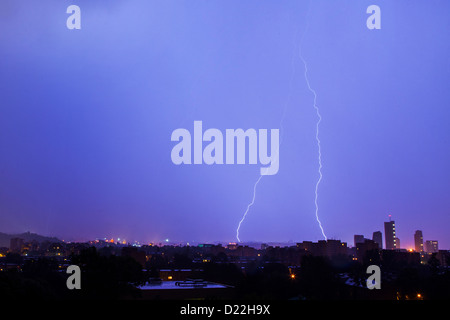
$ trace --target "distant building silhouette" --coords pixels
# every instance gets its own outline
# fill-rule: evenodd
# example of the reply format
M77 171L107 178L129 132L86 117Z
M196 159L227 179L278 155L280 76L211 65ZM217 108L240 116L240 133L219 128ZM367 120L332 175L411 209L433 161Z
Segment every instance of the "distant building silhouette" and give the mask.
M357 244L362 243L364 243L365 239L363 235L354 235L354 246L357 247Z
M395 221L387 221L389 222L384 222L385 236L385 241L386 249L391 250L399 248L398 239L396 236Z
M439 261L442 267L443 266L450 267L450 250L439 250L436 256L436 257Z
M319 256L325 256L330 258L341 255L348 255L348 250L347 243L343 242L339 240L327 239L329 240L320 240L316 243L309 241L304 241L301 243L297 243L297 248L300 248L311 254Z
M372 240L377 243L380 250L383 249L382 232L380 231L376 231L372 233L374 234L373 235Z
M319 245L325 245L325 255L331 258L339 255L343 255L347 254L347 244L338 240L329 239L325 241L324 240L320 240L318 241Z
M357 260L362 261L365 256L367 252L374 251L379 252L379 244L374 241L369 239L365 239L364 242L356 244L356 252Z
M415 251L418 252L422 252L424 251L423 244L423 235L421 230L416 230L414 235Z
M438 246L438 241L436 240L427 240L425 243L425 252L430 253L437 253L439 251Z

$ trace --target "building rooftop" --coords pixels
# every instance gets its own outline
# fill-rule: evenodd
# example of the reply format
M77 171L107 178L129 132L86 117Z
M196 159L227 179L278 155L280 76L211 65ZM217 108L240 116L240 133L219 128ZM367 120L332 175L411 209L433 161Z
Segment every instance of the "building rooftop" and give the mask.
M145 290L151 290L172 289L191 289L224 288L228 288L228 286L216 283L204 281L198 282L200 281L163 281L158 283L152 284L148 284L138 287L138 289Z

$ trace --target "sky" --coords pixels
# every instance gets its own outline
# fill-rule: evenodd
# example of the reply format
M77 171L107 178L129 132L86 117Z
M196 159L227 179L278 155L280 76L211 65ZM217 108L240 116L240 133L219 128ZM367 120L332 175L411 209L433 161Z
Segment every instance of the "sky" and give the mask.
M315 216L315 187L319 177L319 152L316 138L318 117L314 105L313 89L322 119L319 124L322 176L317 192L318 216L328 239L339 239L352 245L355 233L371 239L373 231L384 231L383 223L391 215L403 248L413 247L413 233L422 229L425 240L438 240L440 248L450 249L450 169L450 125L450 57L448 1L368 1L170 0L166 1L72 0L57 1L1 0L0 13L0 232L12 233L28 231L72 241L83 241L98 238L119 238L131 241L236 241L236 229L248 205L255 199L239 229L241 241L284 242L318 241L324 239ZM181 127L193 133L194 121L202 121L204 129L280 129L279 173L259 179L261 164L177 165L171 162L172 132ZM368 30L366 7L374 4L381 8L381 30ZM81 8L81 30L68 30L66 8L74 4Z

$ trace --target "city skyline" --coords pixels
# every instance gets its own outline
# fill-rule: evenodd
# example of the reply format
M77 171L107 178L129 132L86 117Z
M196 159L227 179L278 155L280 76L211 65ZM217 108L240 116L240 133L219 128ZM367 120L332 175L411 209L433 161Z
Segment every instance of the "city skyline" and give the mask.
M304 241L286 246L275 244L256 244L250 245L238 243L216 244L133 244L117 242L113 240L97 240L84 243L65 243L43 238L35 240L36 235L24 234L24 239L16 237L10 239L10 248L0 247L0 270L3 282L10 283L19 277L27 281L15 281L15 287L3 285L2 296L23 296L56 297L88 297L92 298L119 297L123 298L160 300L223 297L226 292L213 292L205 288L227 288L227 296L246 300L250 297L240 291L255 292L251 296L254 302L255 297L296 300L315 300L330 297L347 300L380 300L429 300L440 299L448 296L448 267L450 263L450 250L441 250L436 242L427 241L425 252L402 249L389 250L380 248L374 240L366 239L361 235L355 235L355 240L365 240L352 247L339 240ZM373 291L364 275L373 267L380 269L382 285ZM41 283L50 278L55 279L44 286L36 286L37 290L13 290L12 288L29 288L34 281ZM77 286L72 286L66 278L73 268L78 270ZM127 287L122 285L120 290L111 290L111 286L123 283L125 277L129 279ZM316 287L316 292L325 294L317 295L310 291ZM416 281L417 274L425 281ZM278 293L267 295L277 289ZM328 282L319 280L328 277ZM130 289L134 294L127 296ZM338 293L330 288L339 289ZM80 290L73 292L74 287Z
M439 241L433 238L433 240L424 239L422 230L416 230L412 236L412 243L407 237L405 241L406 245L404 246L399 245L397 246L390 245L386 246L387 241L382 240L394 236L396 240L400 243L400 238L395 237L395 233L390 235L386 233L387 227L393 225L395 230L395 221L391 220L391 216L389 214L389 221L384 222L384 232L378 230L373 232L372 238L367 238L363 235L358 234L352 235L354 241L348 241L344 239L339 239L329 238L326 240L337 240L347 244L349 248L356 247L358 243L363 243L367 240L373 241L378 244L380 251L381 249L392 250L399 249L417 252L437 252L439 246L443 250L448 250L448 248L438 245ZM312 241L309 239L303 239L284 241L275 241L253 240L242 242L230 240L222 240L200 241L194 239L188 240L166 239L155 239L151 241L144 241L133 238L116 237L111 235L107 236L103 235L89 239L69 239L66 237L58 237L59 240L69 243L84 243L98 240L113 243L119 243L125 245L187 245L191 244L195 245L203 243L220 244L228 244L235 243L241 245L246 245L257 246L270 243L282 246L291 246L296 243ZM30 234L30 231L25 232Z
M114 237L145 242L157 240L212 242L235 242L237 226L241 241L278 242L332 239L353 243L355 234L371 239L376 230L386 235L383 223L392 214L401 248L415 248L414 231L423 230L423 241L438 240L440 248L450 248L450 201L449 138L450 97L448 88L450 44L445 31L450 29L449 1L377 1L382 11L382 28L371 30L366 26L368 1L275 1L199 1L197 5L181 1L111 1L102 5L89 1L81 5L82 27L78 30L67 29L67 3L5 0L0 5L0 106L0 231L10 233L31 232L75 241L100 237ZM243 164L179 166L173 163L170 154L176 143L170 139L173 131L182 127L192 132L195 121L225 133L226 128L280 129L279 166L277 174L261 178L259 165ZM318 116L315 107L320 107L320 160L317 140Z

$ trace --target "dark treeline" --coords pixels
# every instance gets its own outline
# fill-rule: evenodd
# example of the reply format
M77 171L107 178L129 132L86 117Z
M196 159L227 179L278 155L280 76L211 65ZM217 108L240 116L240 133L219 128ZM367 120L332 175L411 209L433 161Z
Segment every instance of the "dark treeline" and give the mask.
M298 258L299 263L295 266L289 266L274 259L272 255L263 255L259 259L249 260L242 264L238 263L222 252L208 254L206 258L191 248L160 248L152 254L143 257L136 248L129 248L118 255L107 249L99 249L88 247L69 257L70 264L79 265L82 271L82 290L68 290L66 284L68 276L65 268L53 257L41 257L26 260L18 254L8 254L3 261L3 265L16 264L22 267L5 269L0 274L0 298L24 299L139 299L142 293L136 287L145 283L151 278L158 278L161 269L190 268L195 270L194 274L197 278L233 286L236 299L293 299L298 300L347 299L450 299L450 273L447 267L442 267L436 258L432 257L424 264L395 259L395 253L386 253L381 257L380 252L367 252L362 262L342 257L331 258L306 254ZM380 265L382 272L381 290L368 290L365 283L368 276L366 270L369 264Z

